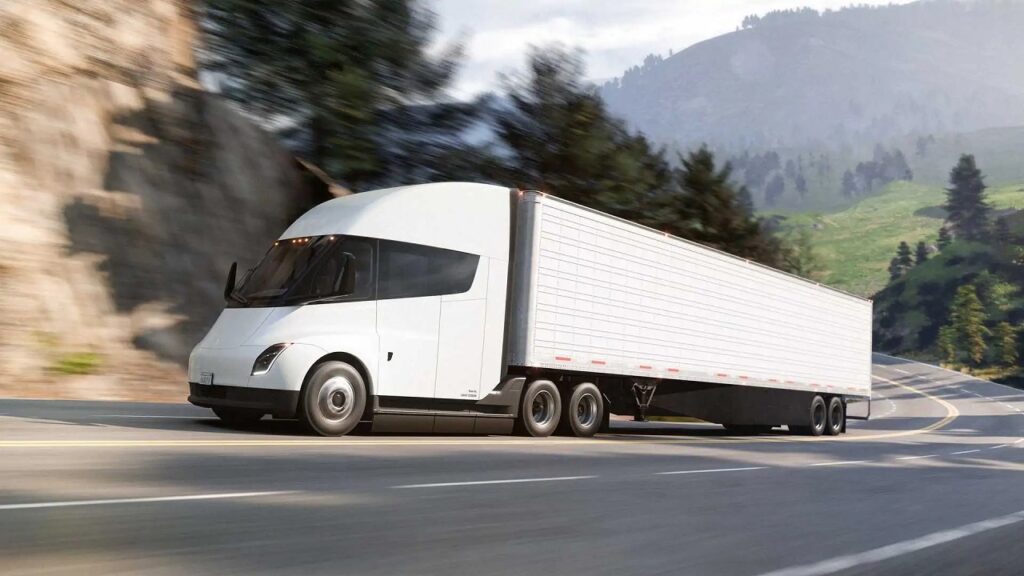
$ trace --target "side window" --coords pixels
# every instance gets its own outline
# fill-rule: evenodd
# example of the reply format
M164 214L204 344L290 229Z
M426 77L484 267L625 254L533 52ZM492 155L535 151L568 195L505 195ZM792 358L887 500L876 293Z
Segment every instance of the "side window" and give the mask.
M374 257L372 240L348 237L340 237L337 241L325 239L321 240L327 251L303 280L301 284L296 286L289 295L293 299L308 299L328 297L338 295L346 260L346 254L352 254L355 277L353 294L347 296L353 300L373 299L374 295L373 275Z
M380 271L378 285L378 299L389 299L419 297L462 293L471 289L478 265L479 256L455 251L420 245L380 240Z

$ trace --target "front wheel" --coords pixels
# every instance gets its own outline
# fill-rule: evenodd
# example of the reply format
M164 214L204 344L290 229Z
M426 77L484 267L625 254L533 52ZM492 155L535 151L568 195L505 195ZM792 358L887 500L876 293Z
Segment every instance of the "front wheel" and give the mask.
M346 363L338 361L326 361L315 367L300 401L299 418L310 431L321 436L339 436L349 433L359 424L366 406L367 394L365 384L358 370Z
M560 418L561 404L558 388L551 382L547 380L537 380L529 383L523 393L520 407L519 416L516 421L516 432L522 435L538 437L545 437L551 435L558 426Z

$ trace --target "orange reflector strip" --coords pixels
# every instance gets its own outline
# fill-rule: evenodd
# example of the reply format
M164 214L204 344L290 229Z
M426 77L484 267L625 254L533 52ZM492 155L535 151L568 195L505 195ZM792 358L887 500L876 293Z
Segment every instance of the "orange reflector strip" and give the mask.
M571 359L570 357L562 356L557 356L556 355L555 360L562 361L571 361Z

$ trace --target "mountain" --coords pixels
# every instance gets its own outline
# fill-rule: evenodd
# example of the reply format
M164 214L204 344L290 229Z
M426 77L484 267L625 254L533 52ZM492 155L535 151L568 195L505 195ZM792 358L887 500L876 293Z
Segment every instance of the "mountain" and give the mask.
M910 134L956 133L1024 123L1024 2L1001 0L931 0L897 6L855 7L821 13L809 9L775 12L745 19L743 29L696 44L667 58L654 56L599 89L611 110L658 142L686 147L702 142L730 150L781 148L821 149L865 148Z

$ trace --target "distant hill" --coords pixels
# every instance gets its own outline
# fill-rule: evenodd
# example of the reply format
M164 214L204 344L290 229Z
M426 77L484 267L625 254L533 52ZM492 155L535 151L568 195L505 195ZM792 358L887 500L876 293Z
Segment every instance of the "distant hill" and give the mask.
M887 269L900 241L906 241L912 246L921 240L933 245L946 216L942 206L945 201L944 188L937 186L928 186L907 182L894 182L878 193L861 200L845 210L829 214L803 214L784 216L780 221L780 228L785 232L804 228L809 229L816 250L826 270L822 278L822 282L869 298L887 286L889 277ZM1013 209L1024 210L1024 184L1015 184L989 188L988 199L997 211L1003 212Z
M747 149L864 149L912 134L945 134L975 131L987 128L1024 125L1024 2L1001 0L954 1L934 0L899 6L857 7L820 13L807 9L775 13L743 21L746 28L696 44L667 58L653 56L600 89L611 110L658 142L686 147L702 142L736 152Z

